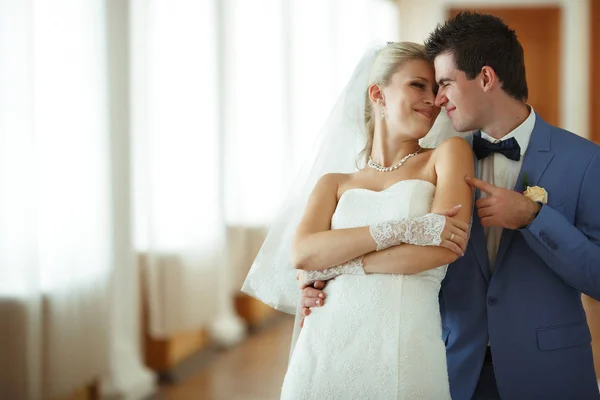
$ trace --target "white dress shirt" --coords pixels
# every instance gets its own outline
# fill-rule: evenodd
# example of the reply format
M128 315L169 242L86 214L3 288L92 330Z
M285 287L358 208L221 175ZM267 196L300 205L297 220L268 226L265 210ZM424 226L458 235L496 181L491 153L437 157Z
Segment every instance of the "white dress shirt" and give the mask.
M530 106L530 113L527 119L520 125L501 139L499 140L492 137L481 131L481 137L489 142L496 143L514 137L519 144L521 157L519 161L513 161L498 153L492 154L484 159L478 161L478 179L482 180L504 189L513 190L518 178L522 164L523 159L527 149L534 126L536 118L534 110ZM484 227L487 249L491 272L494 272L494 265L500 242L503 228L499 227ZM488 194L481 192L480 197L485 198Z

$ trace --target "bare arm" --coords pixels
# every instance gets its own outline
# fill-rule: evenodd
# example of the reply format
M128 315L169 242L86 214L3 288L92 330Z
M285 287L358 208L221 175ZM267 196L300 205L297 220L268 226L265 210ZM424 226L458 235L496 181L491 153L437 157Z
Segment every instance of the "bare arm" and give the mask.
M459 256L455 253L447 249L440 247L425 247L406 244L402 244L383 251L370 253L364 256L363 261L364 269L365 273L394 274L415 274L444 265L454 262Z
M472 211L472 190L465 181L465 176L474 176L474 167L472 151L467 142L461 138L451 138L443 143L436 151L434 162L437 176L437 187L431 212L440 213L457 204L462 204L456 218L467 223L470 222ZM458 254L445 247L425 247L406 244L400 244L384 251L372 252L364 256L363 261L365 273L410 274L417 273L451 263L458 259Z
M299 225L296 235L293 248L293 262L296 269L313 270L321 270L338 265L365 254L376 250L377 245L370 233L368 226L355 228L330 230L330 223L338 201L337 196L338 185L341 178L341 174L327 174L320 179L308 200L306 211Z

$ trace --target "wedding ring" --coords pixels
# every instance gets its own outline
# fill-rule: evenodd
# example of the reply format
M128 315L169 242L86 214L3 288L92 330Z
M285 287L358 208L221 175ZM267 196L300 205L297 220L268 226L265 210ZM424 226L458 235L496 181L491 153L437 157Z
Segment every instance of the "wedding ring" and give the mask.
M455 233L452 233L450 239L450 241L453 241L455 235L453 234Z

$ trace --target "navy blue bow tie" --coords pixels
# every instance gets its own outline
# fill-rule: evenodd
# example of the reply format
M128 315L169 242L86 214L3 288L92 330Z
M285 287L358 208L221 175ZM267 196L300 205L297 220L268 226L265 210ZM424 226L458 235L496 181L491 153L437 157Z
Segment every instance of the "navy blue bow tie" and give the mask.
M515 161L519 161L521 156L520 152L521 150L517 141L514 137L497 143L492 143L484 139L477 135L473 136L473 149L478 160L483 159L494 153L500 153L509 159Z

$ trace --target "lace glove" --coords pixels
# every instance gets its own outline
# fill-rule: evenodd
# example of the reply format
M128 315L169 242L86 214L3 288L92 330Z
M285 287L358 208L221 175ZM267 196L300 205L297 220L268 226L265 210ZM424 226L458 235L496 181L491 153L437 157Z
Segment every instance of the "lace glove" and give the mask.
M309 285L317 281L325 281L330 280L342 274L361 275L365 275L362 261L363 257L361 256L338 266L318 271L305 271L303 270L299 271L298 278L302 285Z
M430 213L420 217L389 221L376 224L369 227L370 232L377 245L377 251L383 250L396 245L403 243L424 246L438 246L442 241L441 235L444 229L446 221L446 217L442 215Z

